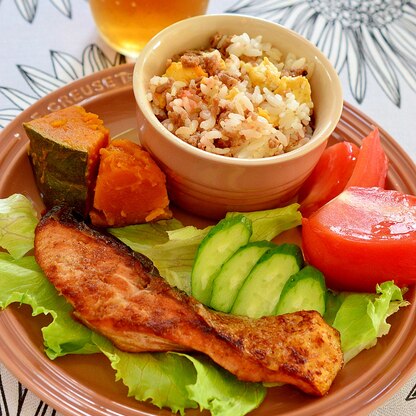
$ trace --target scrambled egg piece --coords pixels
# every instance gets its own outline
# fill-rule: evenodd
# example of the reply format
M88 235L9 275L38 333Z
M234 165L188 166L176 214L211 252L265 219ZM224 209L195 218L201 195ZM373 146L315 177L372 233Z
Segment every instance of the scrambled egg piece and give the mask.
M275 127L279 126L280 117L276 114L271 114L266 110L260 107L258 107L257 110L258 115L263 117L271 124Z
M207 77L208 75L200 66L190 67L183 67L182 62L172 62L170 66L166 70L165 76L172 78L176 81L182 81L188 83L193 79L201 77Z
M274 91L274 93L283 96L290 92L294 94L296 101L300 104L305 103L312 107L311 88L309 82L307 78L303 76L289 77L291 76L284 76L280 78L277 88Z
M238 88L234 87L230 89L226 97L227 100L232 100L239 92Z
M262 61L258 66L254 66L250 63L243 64L243 66L247 73L253 86L258 86L261 88L267 88L272 91L277 88L280 78L280 72L278 68L266 57Z
M246 71L253 86L259 86L261 89L266 88L284 97L288 93L293 93L296 99L300 104L305 103L312 108L311 89L308 79L303 76L298 76L294 77L288 76L282 76L278 68L266 57L265 57L259 65L254 66L250 63L243 64L243 67ZM263 114L259 114L266 118Z

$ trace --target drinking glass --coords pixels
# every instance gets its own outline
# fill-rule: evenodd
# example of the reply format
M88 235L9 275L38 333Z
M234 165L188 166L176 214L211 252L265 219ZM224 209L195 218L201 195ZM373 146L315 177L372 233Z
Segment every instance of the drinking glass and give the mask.
M136 58L146 43L157 33L164 28L175 22L186 18L205 13L208 5L208 0L89 0L91 12L99 32L103 39L116 50L126 56L132 58Z

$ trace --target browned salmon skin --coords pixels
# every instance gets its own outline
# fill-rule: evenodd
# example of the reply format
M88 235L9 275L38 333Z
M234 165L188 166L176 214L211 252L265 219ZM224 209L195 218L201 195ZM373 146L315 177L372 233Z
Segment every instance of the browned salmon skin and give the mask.
M67 209L55 208L42 218L36 230L35 239L35 257L48 278L74 308L76 317L86 325L107 337L121 350L132 352L182 350L196 350L204 353L221 366L235 375L241 380L257 382L275 382L292 384L307 393L320 396L326 394L343 363L339 333L325 322L319 313L312 311L304 311L283 315L254 319L214 312L183 292L170 286L158 273L149 259L134 252L117 240L94 231L83 222L77 220Z

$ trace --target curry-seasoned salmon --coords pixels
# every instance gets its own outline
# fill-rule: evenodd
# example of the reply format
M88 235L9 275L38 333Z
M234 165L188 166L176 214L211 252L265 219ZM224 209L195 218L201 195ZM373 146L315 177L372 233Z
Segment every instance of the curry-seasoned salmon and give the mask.
M89 228L85 223L77 221L67 209L52 209L40 222L35 233L35 257L46 275L59 291L74 306L74 315L86 325L106 336L121 350L133 352L178 350L195 350L205 353L217 363L242 380L257 382L279 382L291 384L310 394L325 395L343 364L339 333L327 324L316 311L304 311L284 315L254 319L214 312L183 292L170 286L158 273L149 259L134 252L118 240L101 234Z

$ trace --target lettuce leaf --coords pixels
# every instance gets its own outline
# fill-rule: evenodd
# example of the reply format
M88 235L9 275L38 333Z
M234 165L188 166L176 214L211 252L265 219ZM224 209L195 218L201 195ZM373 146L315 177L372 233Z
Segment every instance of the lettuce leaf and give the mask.
M92 332L83 325L72 319L71 314L73 309L64 297L60 296L54 286L48 281L32 256L24 257L20 259L14 259L10 254L1 252L0 257L0 308L4 309L13 302L30 305L32 309L32 315L47 314L52 315L52 322L42 329L46 353L50 359L71 353L82 354L88 354L100 351L91 340Z
M149 401L160 408L165 407L170 407L174 413L179 412L183 415L186 408L198 408L198 403L190 398L186 388L188 384L194 384L196 377L196 370L192 363L188 360L173 353L139 353L135 354L123 352L114 347L112 343L103 337L96 335L94 338L95 343L110 361L112 367L116 372L116 381L121 380L128 388L128 396L133 397L140 401Z
M346 293L341 293L333 296L338 297L338 302L333 300L329 309L335 308L336 312L329 310L326 316L333 314L334 318L330 324L340 332L341 336L341 345L344 355L345 364L349 361L363 350L373 347L377 342L377 338L387 334L390 329L390 325L386 321L389 316L398 311L400 307L406 306L410 303L403 299L403 294L400 288L396 286L393 282L389 281L376 286L376 294Z
M300 204L294 203L284 207L267 210L240 213L236 212L227 213L226 217L242 214L252 220L253 228L252 236L251 236L250 241L260 241L265 240L269 241L271 240L284 231L300 226L302 217L300 212L298 210Z
M207 233L210 227L199 229L193 226L178 228L179 221L174 222L171 220L157 223L158 228L153 239L149 237L152 232L151 228L155 227L147 224L135 225L126 227L109 229L109 232L122 241L132 249L145 255L151 259L161 275L173 286L175 286L189 294L190 292L190 276L194 259L195 253L200 243Z
M132 396L141 401L149 401L160 408L165 407L171 408L173 412L180 412L183 416L186 408L197 408L210 410L213 416L242 416L259 406L266 396L266 388L258 383L245 383L237 380L233 375L219 367L208 358L201 355L192 356L184 353L142 353L134 354L122 352L116 348L107 340L97 335L95 341L103 353L109 358L112 367L116 372L116 380L121 380L128 388L128 397Z
M154 246L166 243L169 241L168 231L184 228L181 222L175 219L169 220L162 220L155 223L150 223L131 225L119 228L109 228L108 231L135 251L145 253L143 252Z
M195 383L187 387L190 397L199 403L201 410L206 409L210 411L213 416L227 416L244 415L258 407L263 401L267 392L266 388L260 383L247 383L239 381L230 373L215 365L206 357L202 356L197 357L188 355L181 354L193 363L197 372L197 378Z
M31 202L24 196L20 194L16 194L4 199L0 199L0 246L8 251L13 257L17 259L23 256L33 248L34 232L36 225L38 221L36 212Z
M113 228L108 231L114 235L134 250L142 253L151 259L161 274L171 285L175 286L189 294L190 290L190 278L195 254L200 243L212 227L211 226L201 229L191 226L179 228L177 224L170 221L159 222L157 230L150 229L149 225L137 225L120 228ZM251 220L253 232L251 237L251 241L271 240L283 231L293 228L301 224L301 215L298 210L299 204L292 204L286 207L260 211L242 213ZM238 213L228 213L227 217L240 214ZM154 238L149 238L150 233L155 233Z

